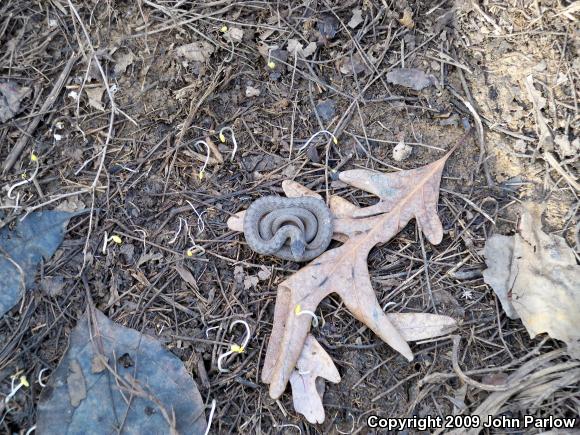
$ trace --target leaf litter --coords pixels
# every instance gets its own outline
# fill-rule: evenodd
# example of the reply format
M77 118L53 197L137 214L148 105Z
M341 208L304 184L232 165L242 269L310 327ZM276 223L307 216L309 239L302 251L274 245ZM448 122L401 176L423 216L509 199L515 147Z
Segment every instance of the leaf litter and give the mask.
M117 428L121 434L141 433L200 434L206 430L203 401L195 383L179 358L168 351L155 339L109 320L106 316L96 309L90 309L80 320L70 335L68 349L41 394L37 410L37 432L42 434L87 433L94 434L103 433L103 428Z
M534 203L524 203L517 232L514 236L494 235L487 240L484 253L488 267L483 273L485 282L492 287L500 300L504 310L509 317L515 319L520 318L532 338L541 333L548 333L550 337L567 342L569 353L574 357L580 359L580 289L580 268L577 264L575 254L563 238L555 235L549 235L542 231L541 217L543 212L542 205Z
M43 260L48 260L62 243L68 222L73 217L79 214L60 211L32 212L12 229L8 225L0 229L0 317L18 303L25 290L33 286L38 264Z

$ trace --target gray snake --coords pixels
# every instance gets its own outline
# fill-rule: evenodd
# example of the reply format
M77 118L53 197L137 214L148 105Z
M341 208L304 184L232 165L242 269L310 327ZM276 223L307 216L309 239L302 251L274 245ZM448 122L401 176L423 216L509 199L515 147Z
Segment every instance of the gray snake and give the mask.
M267 196L254 201L247 210L245 214L243 227L246 240L251 249L261 254L276 256L280 258L299 262L311 260L324 252L330 243L333 232L333 224L331 212L322 200L312 197L306 197L290 198L274 196Z

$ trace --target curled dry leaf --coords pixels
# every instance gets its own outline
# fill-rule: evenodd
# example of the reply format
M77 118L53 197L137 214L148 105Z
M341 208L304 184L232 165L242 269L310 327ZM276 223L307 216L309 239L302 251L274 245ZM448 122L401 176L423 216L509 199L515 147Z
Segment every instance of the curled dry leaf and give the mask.
M437 215L437 207L440 179L448 155L429 165L415 170L386 174L363 170L345 171L339 178L348 184L379 196L380 200L377 205L352 211L354 216L335 219L335 231L348 238L342 246L329 250L287 279L279 285L274 317L274 324L267 351L262 374L263 382L270 384L270 396L277 399L283 392L299 357L310 326L310 317L296 315L296 308L299 304L302 310L315 311L320 301L331 293L338 294L352 314L376 333L379 337L409 360L414 358L405 339L389 320L378 303L371 284L367 264L368 253L375 245L389 241L413 218L417 219L419 226L431 243L436 244L442 240L442 226Z
M580 359L580 288L580 267L576 263L575 254L562 237L547 234L542 231L541 217L543 210L540 204L527 203L523 208L517 234L512 237L496 236L486 243L485 254L489 268L484 273L484 279L498 295L507 314L517 313L523 322L531 337L544 332L555 338L567 343L570 354ZM498 259L505 259L501 263Z

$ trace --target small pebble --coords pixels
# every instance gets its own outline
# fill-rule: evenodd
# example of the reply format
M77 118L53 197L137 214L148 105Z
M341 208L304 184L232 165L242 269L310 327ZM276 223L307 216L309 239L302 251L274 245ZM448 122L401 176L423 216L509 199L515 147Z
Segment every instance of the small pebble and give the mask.
M393 156L394 160L398 162L406 160L411 154L412 152L412 147L404 143L404 141L401 141L394 147L393 152Z

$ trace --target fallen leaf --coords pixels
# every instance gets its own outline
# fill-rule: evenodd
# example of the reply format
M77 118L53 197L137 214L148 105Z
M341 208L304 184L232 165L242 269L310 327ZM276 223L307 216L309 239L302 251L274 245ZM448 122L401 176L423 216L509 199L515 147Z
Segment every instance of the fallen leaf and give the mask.
M301 414L305 416L308 421L313 424L319 424L324 422L325 414L321 395L317 392L316 379L320 377L337 384L341 379L340 375L331 358L310 333L306 338L302 351L296 365L297 370L293 371L290 377L290 382L292 390L292 396L294 409Z
M259 278L256 276L246 276L244 279L244 289L247 290L248 290L253 287L255 288L259 282Z
M240 42L243 40L244 32L242 29L234 27L233 27L229 29L228 30L224 35L227 40L235 42Z
M60 295L65 285L64 277L60 276L54 277L45 277L41 279L40 286L41 290L48 296L53 297Z
M122 74L124 74L128 66L130 66L134 61L134 54L129 50L123 50L121 53L117 52L114 57L115 59L114 72L117 77Z
M347 25L351 28L354 29L360 25L364 20L362 17L362 12L360 8L354 8L352 16Z
M87 314L82 317L70 335L68 348L57 368L50 376L47 387L42 390L37 408L37 432L43 434L86 433L88 428L100 433L105 428L117 428L124 433L178 433L197 434L204 433L206 426L203 401L194 382L179 358L167 351L157 340L111 321L96 309L89 325Z
M307 58L314 54L316 51L318 46L317 45L315 42L310 42L304 49L303 47L302 53L305 58Z
M323 14L317 23L317 29L322 37L323 41L331 40L335 37L338 31L340 24L338 20L334 15L328 14Z
M570 353L576 358L580 358L580 330L578 326L580 319L580 268L577 264L574 252L566 243L564 238L554 235L548 235L542 231L541 217L543 209L541 204L527 203L523 206L517 234L510 238L514 246L510 261L505 259L510 257L509 248L502 250L494 249L502 240L507 244L511 243L505 238L492 240L492 244L488 249L487 242L485 250L489 268L484 273L484 279L494 290L502 300L502 305L505 310L504 298L508 301L520 318L532 338L541 333L547 333L553 338L566 342ZM505 261L500 262L494 255Z
M511 284L512 278L510 274L513 255L514 241L514 237L501 235L493 235L485 242L484 255L488 268L483 271L482 274L485 282L493 288L500 301L503 309L508 317L512 319L516 319L520 317L515 310L511 302L511 298L508 294Z
M211 44L205 41L200 41L184 45L176 48L176 54L190 61L205 62L210 59L211 56L215 50L215 47Z
M410 8L406 8L403 12L403 16L399 21L402 25L410 29L412 29L416 26L413 20L413 13L411 9Z
M387 82L413 89L419 91L436 83L436 80L434 76L430 74L428 75L421 70L413 68L397 68L387 73Z
M243 267L239 265L234 267L234 279L238 284L242 284L245 276L245 275ZM243 231L243 217L242 219L242 226L240 231L244 232Z
M371 285L367 264L368 253L375 245L388 242L413 218L417 219L420 228L432 244L439 244L443 235L442 225L437 215L437 205L441 174L449 153L441 159L424 167L413 170L386 174L365 170L352 170L341 173L339 177L341 181L379 196L379 203L373 206L355 210L352 217L336 219L334 223L336 232L348 237L343 245L327 251L284 281L279 285L274 315L274 325L270 338L262 372L262 381L270 385L270 396L277 399L282 394L298 359L310 326L310 316L296 315L296 307L314 312L321 300L331 293L338 294L352 314L376 333L379 337L409 360L414 358L406 341L389 320L378 303Z
M88 87L84 89L85 93L87 94L89 106L101 111L104 111L104 106L102 102L102 97L105 90L104 86L95 86L93 87Z
M25 287L30 288L34 283L37 265L43 260L49 259L60 245L64 237L65 229L71 217L81 214L56 211L32 212L12 230L7 225L0 230L0 318L21 299Z
M194 289L198 289L197 282L193 275L192 274L185 266L179 265L175 265L174 267L182 279Z
M137 268L138 267L150 261L156 261L160 260L164 258L163 254L159 252L149 252L141 255L139 259L136 264Z
M351 56L344 57L340 63L339 70L342 74L349 75L357 75L368 70L360 54L358 52Z
M324 422L325 414L322 401L323 395L319 391L315 382L319 377L334 383L340 382L340 375L330 357L314 337L309 334L306 339L296 366L297 370L292 371L290 379L294 409L306 417L309 422L314 424ZM429 339L448 334L455 330L457 326L456 321L450 317L425 313L390 313L386 315L406 341L415 341Z
M76 408L86 397L86 387L85 378L82 372L81 366L76 359L71 359L69 366L69 373L66 380L68 391L69 399L72 406Z
M261 266L261 267L257 274L260 281L264 281L269 279L271 275L271 271L267 268L265 266Z
M288 39L287 49L290 54L302 54L303 46L297 39Z
M27 87L21 87L12 82L8 82L4 83L0 83L0 122L4 123L18 114L21 110L21 102L30 95L31 89Z

